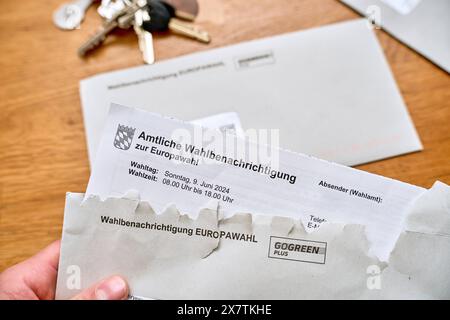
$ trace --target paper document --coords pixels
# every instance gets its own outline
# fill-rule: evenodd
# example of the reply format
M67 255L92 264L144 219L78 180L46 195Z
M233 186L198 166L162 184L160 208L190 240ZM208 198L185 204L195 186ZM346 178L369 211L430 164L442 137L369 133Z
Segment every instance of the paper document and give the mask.
M361 14L369 17L393 36L437 65L448 73L450 73L450 20L448 16L450 12L450 1L446 0L426 0L422 1L416 0L340 0Z
M110 109L86 193L103 197L120 196L131 189L138 190L143 200L148 200L157 212L162 212L169 204L175 204L182 213L196 214L210 203L220 202L219 212L227 218L237 212L244 212L300 218L314 229L326 220L367 225L369 240L373 242L373 249L379 257L386 258L399 234L406 211L414 200L424 192L422 188L307 156L275 148L268 143L258 144L233 134L226 134L214 129L208 130L188 123L140 110L113 104Z
M95 197L87 197L83 202L84 194L67 194L56 295L56 299L68 299L105 277L114 274L121 274L129 284L131 295L136 298L171 299L450 299L450 187L437 182L434 187L419 198L408 214L405 225L387 262L381 262L369 254L369 245L362 225L342 225L327 223L312 233L305 232L305 226L297 219L243 214L239 214L227 219L219 219L217 211L209 209L202 211L196 220L182 215L173 206L157 216L149 203L141 202L134 198L111 198L101 201Z
M146 110L188 121L228 112L236 112L244 129L278 129L281 147L347 165L354 165L415 151L421 150L421 144L375 34L368 28L365 19L352 21L248 42L185 56L148 66L144 66L98 75L80 82L80 90L90 161L93 165L110 103L139 106Z

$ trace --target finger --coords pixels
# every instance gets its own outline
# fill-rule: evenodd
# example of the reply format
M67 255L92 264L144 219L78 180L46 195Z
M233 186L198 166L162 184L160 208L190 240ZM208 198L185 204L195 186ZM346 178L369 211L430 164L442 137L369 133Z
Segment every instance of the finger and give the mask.
M84 290L84 291L72 298L74 300L125 300L128 296L128 286L125 280L121 277L116 275L105 279Z
M60 252L60 240L56 240L34 256L30 258L33 262L33 263L37 263L41 265L44 265L51 268L56 271L57 271L58 267Z
M26 284L36 295L40 299L53 299L55 294L56 282L60 250L60 239L52 243L32 257L24 261L20 266L18 270L22 270L23 279Z
M55 291L60 245L59 239L48 246L34 256L19 263L9 268L0 274L0 298L19 299L53 299Z

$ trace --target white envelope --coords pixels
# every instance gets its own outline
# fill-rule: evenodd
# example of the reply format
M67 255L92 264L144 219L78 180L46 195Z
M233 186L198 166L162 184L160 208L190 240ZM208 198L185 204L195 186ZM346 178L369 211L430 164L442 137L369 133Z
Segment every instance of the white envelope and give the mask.
M300 221L289 218L261 216L253 214L239 214L227 219L219 219L215 210L203 210L196 220L179 214L173 206L160 215L155 214L148 203L140 202L134 197L112 198L102 201L95 197L89 197L83 201L84 194L67 194L64 225L56 295L56 299L68 299L100 279L112 274L120 274L126 278L130 286L131 295L137 298L170 299L412 299L450 299L450 187L437 182L434 187L419 198L408 216L404 231L400 236L387 262L381 262L368 254L368 244L363 225L342 225L327 223L312 233L307 233Z
M151 66L144 66L98 75L81 82L80 89L90 162L94 161L110 103L139 106L147 110L189 121L226 112L236 112L239 116L243 129L279 129L281 147L347 165L354 165L423 149L377 39L365 20L361 19L303 31L296 32L207 51L157 63Z

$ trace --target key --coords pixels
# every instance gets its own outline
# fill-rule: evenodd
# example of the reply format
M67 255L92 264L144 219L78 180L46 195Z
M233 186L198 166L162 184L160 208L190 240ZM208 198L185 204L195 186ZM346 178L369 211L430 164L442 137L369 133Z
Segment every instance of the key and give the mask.
M135 18L134 14L139 10L145 8L147 4L146 3L144 7L137 2L133 2L129 5L128 5L114 15L111 19L107 19L94 35L90 38L78 49L78 53L80 57L84 56L90 51L97 47L104 42L108 34L116 28L118 27L123 28L129 28L132 24Z
M83 20L87 9L92 4L93 0L78 0L73 2L64 4L59 7L53 14L53 21L56 26L61 29L66 30L72 30L78 28Z
M138 10L135 14L134 29L138 37L140 51L142 52L144 62L148 64L154 63L154 58L153 39L152 34L148 31L143 28L144 21L150 21L150 16L147 10ZM146 0L137 0L142 2L142 5L146 4Z
M194 21L199 12L199 8L197 0L162 0L162 2L166 3L171 6L174 10L174 16L181 19L190 21Z
M201 42L206 43L210 43L211 39L209 35L206 31L202 30L195 26L185 23L178 19L172 17L169 22L168 29L169 29L174 32L194 39Z
M191 38L208 44L211 40L209 34L205 31L201 30L195 26L185 23L178 19L174 17L174 11L172 7L165 3L155 0L147 0L148 4L148 9L150 17L150 21L144 21L143 26L144 29L150 32L154 32L170 30L174 32Z

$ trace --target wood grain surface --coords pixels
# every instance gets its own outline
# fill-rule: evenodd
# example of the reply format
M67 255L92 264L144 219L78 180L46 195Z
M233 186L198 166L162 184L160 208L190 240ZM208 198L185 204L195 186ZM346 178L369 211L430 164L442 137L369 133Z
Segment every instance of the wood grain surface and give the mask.
M101 23L95 5L90 8L80 30L60 32L52 23L52 11L65 0L40 1L24 0L20 1L1 1L0 20L1 66L0 89L0 270L30 256L61 235L65 191L84 192L89 178L89 170L79 93L79 80L99 73L142 64L135 33L123 31L115 33L106 43L85 61L77 57L76 51L81 42ZM438 179L450 185L450 76L382 31L376 31L424 146L424 151L363 165L358 168L428 188ZM358 14L334 0L200 0L200 13L196 22L210 33L214 41L208 46L169 33L156 35L154 41L156 60L161 60L239 42L356 18Z

